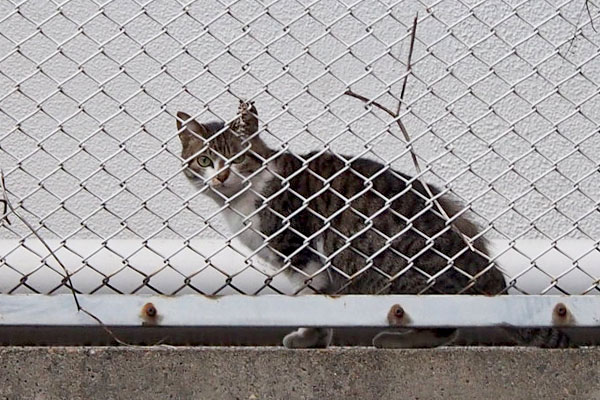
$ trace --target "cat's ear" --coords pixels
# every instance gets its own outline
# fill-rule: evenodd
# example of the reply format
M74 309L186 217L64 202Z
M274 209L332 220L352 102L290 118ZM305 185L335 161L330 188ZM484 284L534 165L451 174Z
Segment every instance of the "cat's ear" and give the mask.
M189 115L183 112L178 112L176 121L177 129L179 133L179 137L183 146L186 146L192 138L199 138L206 137L207 132L204 126L196 121Z
M257 132L259 123L257 110L253 102L248 102L241 100L238 109L238 114L237 118L233 122L231 126L232 129L243 136L251 136Z

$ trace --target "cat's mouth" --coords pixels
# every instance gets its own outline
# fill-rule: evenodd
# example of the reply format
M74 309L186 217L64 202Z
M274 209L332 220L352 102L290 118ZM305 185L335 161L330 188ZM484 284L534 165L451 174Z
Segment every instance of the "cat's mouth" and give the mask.
M208 183L210 187L217 189L221 189L226 190L232 186L230 185L229 185L225 182L219 181L218 179L214 178L212 178Z
M222 182L215 178L212 178L208 183L212 190L214 190L228 197L234 195L240 191L243 190L243 186L235 184L234 182L229 182L229 180Z

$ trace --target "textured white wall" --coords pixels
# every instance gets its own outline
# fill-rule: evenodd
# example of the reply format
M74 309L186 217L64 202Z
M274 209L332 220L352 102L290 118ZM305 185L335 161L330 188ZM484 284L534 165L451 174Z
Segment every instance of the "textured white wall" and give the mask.
M378 110L368 112L359 101L341 95L348 88L395 108L409 46L409 30L416 11L420 14L412 70L405 97L411 108L403 118L424 166L430 165L429 181L447 185L474 210L491 238L600 238L600 217L596 208L600 198L598 122L600 118L598 36L587 23L582 1L482 1L361 1L350 7L341 1L323 0L317 2L282 0L268 6L259 1L243 0L227 6L216 0L197 1L185 7L176 1L153 1L142 7L134 1L114 0L101 7L88 0L72 0L59 7L49 1L28 1L17 8L8 1L0 1L0 161L16 205L32 222L42 221L48 238L214 238L227 231L218 215L204 223L214 210L212 204L196 195L182 175L173 115L179 110L199 114L202 120L233 117L238 97L255 99L266 131L262 134L273 146L288 142L296 152L318 148L329 140L332 149L352 154L365 150L365 141L373 139L369 157L388 159L402 155L392 164L406 173L414 171L395 124L386 134L389 118ZM18 223L0 232L3 238L19 238L26 230ZM584 25L583 34L570 44L576 24Z

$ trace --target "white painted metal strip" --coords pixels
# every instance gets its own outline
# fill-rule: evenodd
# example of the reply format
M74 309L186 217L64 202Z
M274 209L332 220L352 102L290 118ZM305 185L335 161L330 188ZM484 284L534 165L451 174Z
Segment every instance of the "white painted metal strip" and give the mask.
M155 239L146 242L141 240L111 240L105 244L102 240L82 239L67 240L65 247L58 239L46 241L73 275L72 279L78 290L84 293L116 294L114 289L123 293L156 294L154 290L147 286L140 288L146 275L151 276L150 285L163 294L197 294L192 288L185 286L186 276L192 276L191 285L205 293L238 294L236 290L229 286L223 287L225 276L214 268L206 265L206 260L198 254L213 255L210 261L222 271L235 277L232 284L245 293L253 293L264 287L266 275L249 268L242 256L229 248L223 248L223 241L206 239L191 241L193 251L179 240ZM600 252L595 250L596 242L589 240L571 240L565 239L554 244L548 240L518 240L511 245L508 241L492 240L492 255L497 256L497 261L507 275L507 280L518 276L517 287L529 294L562 295L561 291L552 286L557 284L565 293L582 294L589 291L596 281L589 276L600 277ZM50 255L40 241L26 240L24 245L18 240L0 240L0 254L4 257L0 266L0 293L30 294L32 288L41 293L70 293L67 287L60 288L63 276L41 263L40 255L46 257L45 262L57 271L62 270ZM283 293L292 294L298 288L283 274L278 274L271 284ZM269 274L274 271L255 259L256 267ZM122 272L124 259L139 272L128 270ZM103 275L110 277L109 285L100 288ZM276 294L268 288L261 290L260 294ZM158 274L164 267L167 258L171 266ZM23 273L27 275L26 285L22 284ZM521 294L516 289L510 289L510 294ZM530 266L532 258L536 260L535 267ZM577 268L573 267L573 261L577 259ZM16 273L8 265L20 272Z
M216 327L286 327L309 326L350 327L385 327L390 325L388 315L393 305L401 305L405 315L400 319L392 318L392 322L405 326L434 327L446 326L485 327L504 325L528 327L545 327L559 325L582 327L600 327L600 296L499 296L495 297L450 295L409 296L403 295L384 295L376 296L358 295L334 297L313 295L296 297L276 295L256 296L235 295L219 297L209 297L194 295L171 297L161 296L107 295L79 295L79 300L84 308L110 326L138 326L142 325ZM72 295L0 295L0 326L30 325L51 326L91 326L99 324L86 314L76 310ZM153 317L144 311L144 305L152 304L157 314ZM557 304L564 304L566 316L556 315Z

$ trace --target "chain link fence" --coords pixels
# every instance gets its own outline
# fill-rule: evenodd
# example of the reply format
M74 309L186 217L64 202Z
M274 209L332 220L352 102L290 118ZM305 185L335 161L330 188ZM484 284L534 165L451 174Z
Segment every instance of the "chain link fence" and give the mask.
M290 258L281 269L270 268L238 240L241 232L231 231L223 216L226 208L210 200L185 178L184 166L194 158L182 158L177 113L185 112L200 122L217 120L235 123L239 99L253 101L258 109L260 138L277 154L294 153L304 172L310 163L298 155L313 152L366 158L410 175L409 182L426 181L460 202L463 213L481 227L480 235L493 243L488 265L500 265L511 292L533 294L596 294L600 277L600 152L599 37L594 24L600 10L593 1L448 1L294 1L153 1L121 0L20 1L0 0L0 157L10 209L0 231L0 293L68 293L67 277L54 255L66 266L79 293L156 294L296 293L284 271L295 268ZM321 267L304 273L308 288L317 275L332 273ZM348 90L365 97L367 102L345 95ZM397 120L372 102L397 112ZM323 253L306 238L303 247ZM50 246L54 254L49 253L35 232ZM391 282L403 275L382 275ZM264 160L260 172L269 169L269 160ZM320 255L331 261L331 251ZM29 222L34 232L17 215Z

